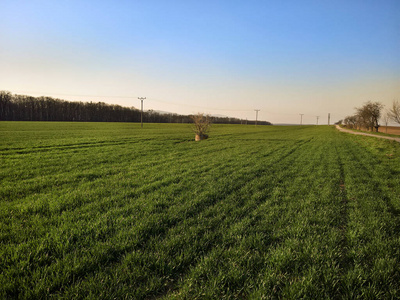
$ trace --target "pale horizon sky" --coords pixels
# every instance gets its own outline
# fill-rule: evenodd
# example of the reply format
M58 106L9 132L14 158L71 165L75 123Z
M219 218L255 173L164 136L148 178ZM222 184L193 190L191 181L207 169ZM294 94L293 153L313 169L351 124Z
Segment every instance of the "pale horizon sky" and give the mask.
M42 95L75 101L98 101L140 108L138 97L146 97L143 108L186 114L201 112L255 120L255 109L261 109L257 118L274 123L300 123L300 114L304 114L303 123L315 124L318 115L320 124L327 124L327 114L331 113L331 123L354 113L354 108L368 101L378 101L389 107L393 100L400 100L400 0L270 1L93 1L60 0L56 1L36 1L0 0L2 13L0 24L0 89L19 94Z

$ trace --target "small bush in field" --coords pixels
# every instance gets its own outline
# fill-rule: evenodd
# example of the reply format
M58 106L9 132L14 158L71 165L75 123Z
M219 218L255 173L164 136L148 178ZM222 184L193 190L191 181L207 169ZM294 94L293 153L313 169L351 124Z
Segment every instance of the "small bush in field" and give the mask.
M204 115L203 113L199 113L190 117L193 121L193 129L196 135L195 140L197 141L201 140L206 139L208 138L208 134L207 134L211 125L211 120L209 115Z

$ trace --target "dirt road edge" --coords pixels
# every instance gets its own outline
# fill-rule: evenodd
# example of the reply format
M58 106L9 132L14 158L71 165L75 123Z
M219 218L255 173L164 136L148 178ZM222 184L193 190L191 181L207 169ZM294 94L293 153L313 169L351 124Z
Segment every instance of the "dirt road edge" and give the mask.
M400 138L391 137L378 135L370 134L362 132L358 132L343 128L338 125L336 125L336 128L340 131L357 135L361 135L368 136L385 139L392 140L399 142L400 142Z

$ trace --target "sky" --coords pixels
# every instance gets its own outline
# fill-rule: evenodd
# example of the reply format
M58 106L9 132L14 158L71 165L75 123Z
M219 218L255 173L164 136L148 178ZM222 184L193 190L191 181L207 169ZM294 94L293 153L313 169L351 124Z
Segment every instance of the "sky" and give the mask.
M369 101L378 101L389 107L394 100L400 100L400 0L329 0L226 1L222 0L140 1L65 0L39 1L0 0L1 11L0 26L0 90L35 96L45 95L72 101L94 101L140 108L138 97L146 97L143 108L184 114L203 113L254 120L258 108L258 119L278 123L299 123L303 113L303 124L315 124L319 115L319 124L327 124L329 112L333 123L354 113L354 109Z

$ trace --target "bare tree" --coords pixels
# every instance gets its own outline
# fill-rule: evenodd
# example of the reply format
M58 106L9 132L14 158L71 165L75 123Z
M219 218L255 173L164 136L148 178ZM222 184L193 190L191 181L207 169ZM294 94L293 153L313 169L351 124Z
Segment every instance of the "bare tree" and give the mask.
M370 114L371 119L373 126L376 130L377 133L380 126L379 123L379 118L380 120L382 110L384 106L384 105L378 102L369 102L365 105L368 110Z
M372 129L373 127L373 125L370 119L370 115L368 110L364 108L366 107L365 106L361 106L363 107L356 108L356 116L355 114L357 121L357 129L362 130L360 129L365 128L368 130Z
M358 108L356 108L357 111L356 115L358 118L360 127L364 127L368 130L374 131L373 130L373 128L375 128L377 133L380 126L379 124L379 120L381 116L381 112L383 108L383 104L379 102L374 102L368 101L362 107Z
M389 111L385 111L384 115L383 113L382 119L385 124L385 128L386 134L388 129L387 126L388 128L388 123L390 119L390 113Z
M353 129L357 129L359 126L359 120L358 116L354 115L352 116L348 116L344 119L344 123L347 128Z
M193 121L193 129L196 135L194 140L198 141L209 138L208 137L207 132L208 132L211 125L211 120L209 115L204 115L203 113L199 113L195 115L190 116Z
M399 123L400 125L400 103L397 101L393 101L392 107L390 108L388 112L390 119L391 119L397 123Z

